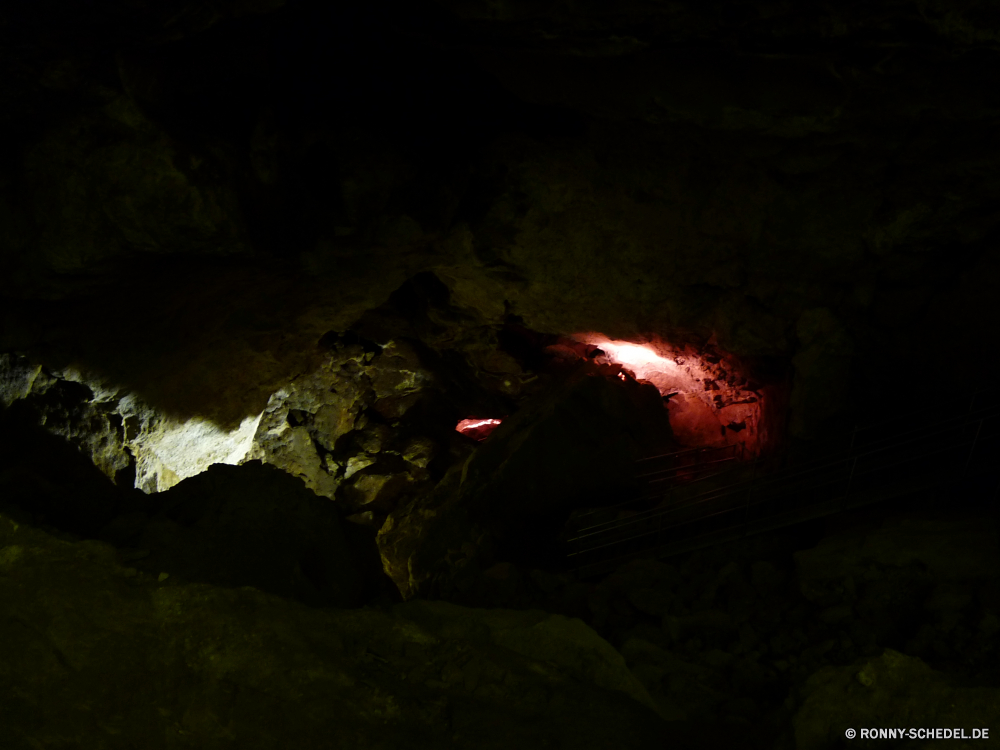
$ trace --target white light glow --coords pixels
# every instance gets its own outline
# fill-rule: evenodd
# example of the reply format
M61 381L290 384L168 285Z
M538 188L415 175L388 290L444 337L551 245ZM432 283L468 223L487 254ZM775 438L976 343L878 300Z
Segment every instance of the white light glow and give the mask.
M246 418L235 430L227 431L207 420L197 417L181 422L165 418L130 442L129 446L137 460L136 487L148 492L162 492L186 478L202 473L211 465L216 463L238 465L246 456L251 448L262 414Z
M650 348L638 344L608 342L600 345L601 349L614 361L624 365L640 367L649 367L656 370L665 370L669 368L676 368L676 363L669 359L659 355Z

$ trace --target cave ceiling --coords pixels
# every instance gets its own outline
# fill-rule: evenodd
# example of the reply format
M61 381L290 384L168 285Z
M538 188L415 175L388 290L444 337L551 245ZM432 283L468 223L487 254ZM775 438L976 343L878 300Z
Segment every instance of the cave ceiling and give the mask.
M476 352L483 335L511 319L548 335L595 331L619 339L712 343L749 361L779 361L787 365L794 431L805 435L859 393L872 394L865 408L935 389L949 393L988 372L999 350L991 300L999 274L1000 170L1000 10L986 2L577 2L322 3L267 0L72 3L55 1L7 3L0 12L0 351L18 351L53 366L89 370L181 418L197 414L231 427L260 412L280 386L319 367L325 333L350 329L417 274L432 273L449 288L454 336L428 345Z

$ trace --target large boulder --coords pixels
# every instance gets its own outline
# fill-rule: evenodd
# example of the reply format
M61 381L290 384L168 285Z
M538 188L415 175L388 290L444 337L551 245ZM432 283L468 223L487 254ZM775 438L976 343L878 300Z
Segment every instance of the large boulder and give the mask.
M582 363L505 420L461 468L451 471L433 491L393 513L377 535L385 569L406 599L425 591L445 596L469 588L479 572L499 558L515 559L532 550L538 558L529 561L536 564L557 553L555 536L574 507L607 504L628 495L633 479L633 462L653 445L670 439L669 416L655 387L616 376L615 368Z
M871 748L887 746L887 738L880 735L881 730L902 731L903 747L938 748L984 747L997 742L994 733L1000 719L1000 689L993 687L961 687L953 685L946 675L932 669L921 660L886 648L880 656L849 666L826 666L810 677L801 691L800 704L794 719L795 750L821 750L844 747L844 736L848 737L850 747ZM938 728L963 729L968 739L920 734ZM992 729L988 739L972 738L974 729ZM847 734L852 729L857 736Z
M128 551L136 567L151 574L165 572L181 579L230 586L250 586L315 605L349 606L360 602L368 593L365 589L378 569L373 545L367 558L358 544L351 544L347 534L365 533L343 522L340 512L329 499L317 497L297 479L272 466L255 461L239 466L217 464L157 495L158 505L153 513L134 512L118 516L100 531L103 538Z
M114 549L99 542L66 542L0 515L0 746L17 750L31 747L174 748L320 748L385 749L570 747L597 750L612 747L636 750L661 747L666 726L649 706L650 701L613 649L582 623L537 612L478 611L440 603L414 603L382 609L314 609L246 587L230 588L180 582L121 565Z

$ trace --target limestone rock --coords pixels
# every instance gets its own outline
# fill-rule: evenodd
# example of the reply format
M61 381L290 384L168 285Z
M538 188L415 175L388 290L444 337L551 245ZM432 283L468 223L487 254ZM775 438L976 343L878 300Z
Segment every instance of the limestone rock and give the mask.
M85 455L113 482L132 464L132 457L127 449L121 414L117 408L119 395L114 388L109 390L100 383L92 381L75 371L50 372L22 356L4 355L0 359L0 397L7 408L16 404L19 409L31 412L31 419L51 433L65 439Z
M402 453L402 457L409 463L418 468L422 469L426 468L437 452L437 447L435 443L428 438L422 438L418 437L408 442Z
M388 48L397 58L382 67L376 35L406 33L408 20L359 26L356 14L318 5L277 13L265 24L225 20L277 8L282 2L107 4L89 14L64 1L25 9L17 44L8 46L2 120L12 155L0 173L0 211L7 308L0 349L44 349L50 367L81 359L181 421L198 414L229 430L262 410L272 392L315 365L317 340L329 329L343 330L414 276L434 272L452 289L455 304L498 327L512 314L543 333L599 331L622 338L651 334L718 342L739 355L795 360L794 434L811 435L862 394L880 404L882 381L920 393L924 378L896 379L897 364L934 341L962 339L953 351L996 351L990 304L999 263L987 239L997 226L997 147L991 138L996 67L977 59L979 44L991 56L998 29L987 3L871 4L800 12L751 3L725 14L693 3L623 5L610 12L582 9L568 17L556 2L528 11L514 3L448 2L453 23ZM473 108L421 50L438 49L453 32L468 41L468 73L482 96ZM300 40L330 26L361 39L350 103L322 83L345 70L341 46ZM275 70L258 54L264 27L292 49L322 49L311 62ZM950 355L921 357L921 373L960 383ZM462 346L484 371L517 385L513 366ZM285 108L294 82L318 92L314 108ZM379 380L379 394L408 389L404 355L396 377ZM873 28L899 53L888 68L871 41ZM406 413L407 395L378 399L387 417ZM411 119L396 116L399 101L413 99L423 109ZM920 131L905 130L919 113L936 113ZM386 91L377 112L363 103L375 89ZM411 83L387 73L402 67L415 72ZM441 154L440 169L426 169L427 154ZM850 395L844 378L864 380Z
M328 357L317 370L297 378L272 395L262 416L247 458L264 460L298 477L314 492L333 499L340 484L341 476L329 470L337 464L327 460L340 438L354 430L366 405L370 384L361 364L366 353L359 347L343 350Z
M385 572L393 581L404 599L410 599L434 586L437 576L443 576L449 584L463 588L469 588L481 571L479 560L490 553L494 546L487 531L470 519L467 511L456 503L455 499L460 490L462 471L457 465L432 489L412 502L403 504L390 514L378 532L377 541Z
M348 479L358 472L377 462L375 461L377 460L371 457L362 455L363 456L352 456L347 462L344 476Z
M343 488L340 494L340 499L345 506L361 509L376 508L382 513L394 509L396 500L415 484L412 476L404 472L393 474L383 474L367 473L357 476L355 480Z
M430 376L421 365L417 354L412 346L402 341L391 341L383 348L380 365L373 379L373 387L377 398L400 397L425 388Z
M446 602L414 600L395 607L396 614L441 632L444 637L471 638L478 636L529 658L552 663L583 683L592 683L611 690L619 691L655 710L653 702L646 690L629 671L621 654L581 620L535 610L524 611L489 609L470 609Z
M164 491L183 479L200 473L215 463L237 464L249 453L261 415L248 417L234 429L227 429L203 418L178 419L157 411L136 394L125 391L93 374L79 372L71 368L50 372L26 358L5 355L0 361L0 376L4 383L5 400L10 396L9 406L17 400L21 408L29 409L46 430L65 439L91 458L94 464L114 482L127 468L134 467L136 487L150 493Z
M126 443L136 462L136 487L148 492L163 492L184 479L198 475L214 464L237 464L244 460L251 449L253 440L262 416L246 417L239 426L232 430L221 428L209 420L195 417L182 421L160 415L133 398L124 398L119 405L119 412L129 425L139 426L137 432L127 438Z
M415 396L432 382L430 374L423 368L413 347L403 341L390 341L378 352L367 351L358 344L338 343L317 370L294 379L273 395L261 418L248 458L264 460L298 477L317 494L340 501L347 509L360 510L373 503L391 508L392 501L412 484L413 476L402 471L361 472L377 463L377 456L390 446L395 437L387 425L370 422L365 410L391 398Z

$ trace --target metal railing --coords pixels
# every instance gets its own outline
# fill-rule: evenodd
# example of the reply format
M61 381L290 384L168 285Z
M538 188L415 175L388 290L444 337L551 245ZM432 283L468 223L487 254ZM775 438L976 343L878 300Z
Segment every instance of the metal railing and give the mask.
M685 449L641 458L636 461L636 478L644 487L624 501L611 505L579 510L574 513L570 523L579 529L598 523L610 514L631 509L645 509L658 502L679 487L701 487L706 480L735 471L745 460L745 447L740 443L721 446Z
M648 497L645 506L635 500L576 514L570 524L568 563L582 577L599 574L639 555L660 557L807 520L913 491L933 482L956 482L962 478L1000 472L1000 403L977 408L974 400L969 410L921 427L890 429L899 419L855 428L846 449L830 450L807 460L788 462L768 461L736 462L725 472L706 475L702 483L674 484L652 506Z

